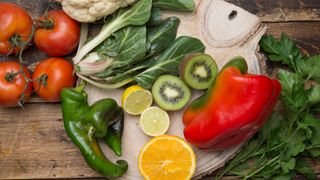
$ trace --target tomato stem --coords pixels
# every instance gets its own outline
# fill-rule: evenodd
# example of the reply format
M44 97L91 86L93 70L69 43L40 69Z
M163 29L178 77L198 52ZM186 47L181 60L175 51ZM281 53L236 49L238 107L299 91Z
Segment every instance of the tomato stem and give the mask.
M53 20L48 18L49 17L45 17L45 20L35 20L36 24L36 28L49 30L54 28L54 22Z
M21 47L23 43L21 40L21 36L17 34L14 34L14 35L10 37L9 41L11 45L10 50L7 55L7 56L9 55L13 52L15 48L19 48L17 49L21 48ZM18 51L16 54L17 56Z
M19 73L20 72L12 72L14 71L11 72L6 74L5 76L5 80L8 82L13 82L13 81L15 78Z
M22 109L25 102L25 92L27 88L30 81L32 81L26 75L23 70L23 60L22 55L24 50L28 44L32 41L35 31L35 27L33 24L32 28L32 32L31 34L26 41L20 41L18 47L20 47L19 54L19 60L20 68L19 73L21 73L25 81L25 85L20 97L17 103Z
M47 82L48 76L47 74L42 74L40 77L39 82L40 80L40 87L41 85L45 87L47 86Z

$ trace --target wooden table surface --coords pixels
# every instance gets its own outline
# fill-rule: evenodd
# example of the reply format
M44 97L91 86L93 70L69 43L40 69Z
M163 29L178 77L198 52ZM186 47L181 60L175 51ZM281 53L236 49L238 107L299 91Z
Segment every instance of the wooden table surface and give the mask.
M8 109L0 108L0 179L50 179L54 178L65 179L100 179L101 177L89 168L86 165L79 151L66 134L63 127L62 117L59 103L49 103L40 101L37 97L33 97L30 102L26 104L24 109L18 108L14 108ZM269 27L267 32L278 37L283 31L296 41L298 45L307 51L311 54L320 54L320 0L227 0L227 1L239 6L261 17L264 23ZM18 3L29 11L34 18L42 14L48 6L48 1L40 0L9 0L9 1ZM31 47L26 51L24 56L30 65L47 57L46 55L38 51L35 47ZM320 161L315 159L310 159L309 162L320 177ZM50 8L56 8L57 5L51 3ZM1 58L0 60L6 60L9 58ZM15 57L11 57L8 59L15 59ZM213 179L209 177L207 179Z

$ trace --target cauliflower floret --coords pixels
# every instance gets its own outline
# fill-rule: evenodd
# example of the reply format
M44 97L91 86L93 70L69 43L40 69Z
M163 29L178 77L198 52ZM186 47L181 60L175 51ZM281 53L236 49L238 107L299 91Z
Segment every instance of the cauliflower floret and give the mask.
M125 7L133 3L138 0L63 0L62 3L63 10L71 17L76 20L80 22L93 22L113 13L120 8Z

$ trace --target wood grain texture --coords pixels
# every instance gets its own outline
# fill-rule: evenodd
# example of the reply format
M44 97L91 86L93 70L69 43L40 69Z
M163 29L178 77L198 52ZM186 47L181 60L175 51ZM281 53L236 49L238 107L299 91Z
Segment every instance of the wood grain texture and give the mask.
M25 109L16 108L12 109L0 109L0 179L22 179L27 178L31 179L36 178L70 178L93 177L99 176L89 168L87 167L79 150L74 145L68 137L64 130L61 112L59 104L48 103L38 104L29 104L25 106Z
M315 21L320 20L320 0L225 0L228 2L232 3L245 9L252 13L257 15L265 22L278 22L283 21L281 22L296 21Z
M275 22L286 21L284 22L293 21L315 21L320 20L320 0L225 0L228 2L232 3L245 9L254 14L258 15L263 21L268 22ZM59 4L51 0L46 1L42 0L7 0L7 2L15 2L20 5L24 7L28 10L32 10L30 14L34 17L39 17L47 9L53 9L59 7Z

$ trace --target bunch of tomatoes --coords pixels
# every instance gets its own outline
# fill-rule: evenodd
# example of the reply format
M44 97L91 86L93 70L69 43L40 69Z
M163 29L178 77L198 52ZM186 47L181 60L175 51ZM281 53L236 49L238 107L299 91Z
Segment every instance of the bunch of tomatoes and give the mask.
M75 85L76 78L73 71L73 65L67 60L59 57L69 54L76 49L79 42L80 32L80 27L79 23L72 19L61 10L55 10L47 12L41 17L33 21L31 17L23 8L15 4L11 3L0 2L0 52L1 56L20 55L19 61L10 61L0 62L0 106L11 107L21 105L30 99L32 92L36 92L39 97L50 102L56 102L60 100L60 91L66 87L71 87ZM21 54L23 50L29 46L32 42L42 51L52 57L40 62L36 67L32 75L28 69L24 66Z

